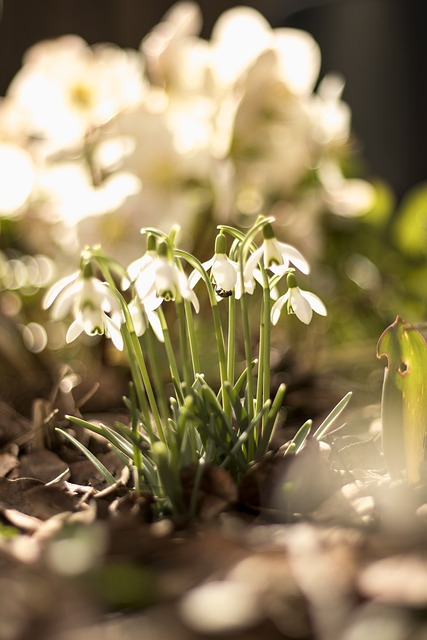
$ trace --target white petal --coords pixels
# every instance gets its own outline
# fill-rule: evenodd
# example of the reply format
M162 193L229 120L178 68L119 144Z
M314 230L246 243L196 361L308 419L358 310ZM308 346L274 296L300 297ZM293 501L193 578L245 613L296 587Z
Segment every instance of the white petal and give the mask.
M66 343L69 343L75 340L83 331L83 327L79 321L78 320L74 320L70 326L67 332L66 337Z
M94 304L105 312L109 312L114 310L118 311L120 308L120 304L114 293L106 283L102 282L96 278L88 278L84 293L85 299L91 300Z
M150 324L157 338L160 342L164 342L164 338L163 331L162 329L160 320L158 316L155 312L151 312L147 311L147 316Z
M278 243L283 256L303 273L307 275L310 271L310 267L308 263L304 257L296 248L291 245L284 243Z
M196 269L194 269L190 275L188 279L188 281L190 288L194 288L198 281L200 280L201 276L200 272ZM201 264L206 272L209 271L214 263L215 257L214 255L211 259Z
M216 258L212 267L212 275L218 287L227 291L232 291L236 285L238 272L233 263L229 260L225 254L219 254Z
M311 292L299 289L301 294L309 303L311 307L314 311L320 315L325 316L327 315L327 310L324 304L320 298Z
M104 317L105 315L100 308L85 307L85 308L81 310L77 319L80 321L83 326L84 330L88 335L103 334L104 332Z
M175 264L170 262L165 258L160 258L156 261L155 270L155 286L158 296L163 297L168 293L174 298L176 297L176 292L178 287L183 296L182 288L188 288L188 282L184 273L180 272L178 268Z
M136 335L139 336L143 335L146 329L146 323L145 323L142 311L142 303L138 300L133 299L129 302L128 307L131 316L135 331Z
M199 313L200 307L199 301L196 295L193 290L189 289L185 297L187 299L192 303L196 313Z
M42 303L43 309L49 308L62 290L67 286L77 279L80 274L80 271L76 271L76 272L68 276L61 279L57 282L51 286L45 295Z
M104 315L105 327L106 325L108 335L111 339L114 345L118 350L122 351L124 346L123 342L123 338L120 329L113 321L113 320L106 315Z
M82 279L79 278L70 284L60 292L55 301L52 308L52 319L56 321L64 318L70 311L74 303L79 302L79 296L80 296L83 284Z
M244 278L245 282L253 279L253 273L256 267L256 266L263 254L264 248L265 247L261 246L249 257L245 265L244 270Z
M151 295L145 298L143 303L143 307L146 312L154 311L156 309L162 304L163 300L163 299L159 297L154 294L151 294Z
M135 260L129 265L127 270L129 277L132 282L139 276L141 272L151 265L158 255L154 252L147 252L141 257Z
M289 297L289 289L283 296L279 297L273 305L271 309L271 316L270 314L272 325L276 325L278 321L281 314L282 309L284 305L287 301Z
M305 324L309 324L312 318L313 311L307 299L303 297L298 288L296 287L290 289L290 302L293 310L298 319Z
M155 264L152 264L141 273L138 277L135 282L135 288L138 296L140 300L144 300L148 296L155 290L155 283L156 275Z
M280 265L284 265L285 271L289 265L289 261L287 255L283 252L281 246L283 245L274 237L272 238L268 238L264 240L264 264L265 268L273 270L274 267Z

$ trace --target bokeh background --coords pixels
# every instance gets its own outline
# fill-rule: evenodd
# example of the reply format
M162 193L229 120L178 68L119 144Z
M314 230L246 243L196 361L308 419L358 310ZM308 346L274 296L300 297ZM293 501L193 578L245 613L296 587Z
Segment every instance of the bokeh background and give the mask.
M427 224L427 164L425 158L427 143L427 92L426 88L427 46L425 35L427 23L427 3L423 0L254 0L244 4L258 10L273 27L291 27L308 31L318 43L322 56L319 81L330 72L339 72L346 79L342 99L351 107L351 128L360 176L386 186L386 200L377 216L351 219L325 214L321 219L319 232L325 240L318 263L316 291L321 294L324 284L329 308L328 324L313 328L314 342L302 343L302 349L286 362L278 361L279 374L296 364L300 383L313 364L313 355L323 354L323 361L317 361L315 374L326 378L326 386L336 383L341 375L340 390L360 388L362 396L369 390L379 399L383 365L375 359L375 344L382 330L399 314L411 321L426 321L427 244L424 240ZM21 67L24 53L35 43L67 34L78 34L88 43L112 42L124 48L138 49L144 36L157 25L174 2L167 0L158 0L154 3L143 0L41 0L37 4L22 0L3 0L0 27L0 95L5 95L11 81ZM52 381L45 371L51 372L51 353L39 352L29 365L22 351L18 358L12 352L7 359L18 369L1 378L2 389L21 388L21 374L30 372L36 379L29 382L27 396L30 400L40 391L44 394ZM217 19L225 11L242 3L219 0L198 0L203 19L201 36L208 38ZM7 326L0 348L3 355L9 339ZM1 250L7 249L3 224L1 239ZM111 354L102 352L100 361L102 366ZM40 295L29 302L39 309ZM70 358L81 358L74 345ZM21 327L27 322L16 315ZM408 196L414 187L417 197Z
M273 26L292 26L308 30L319 43L322 53L322 73L333 70L341 72L346 78L344 98L352 107L353 127L364 147L369 173L383 178L392 186L398 198L402 197L410 187L426 178L425 150L427 143L427 91L425 77L427 66L427 45L425 35L427 23L427 3L423 0L254 0L243 3L220 0L199 0L204 19L202 35L208 37L215 21L224 10L242 4L257 8ZM10 81L21 65L22 56L26 49L39 40L69 33L78 33L91 44L103 41L113 42L125 47L138 47L143 35L159 21L173 2L166 0L158 0L154 3L143 0L42 0L35 4L22 0L3 0L3 12L0 28L0 95L4 94Z

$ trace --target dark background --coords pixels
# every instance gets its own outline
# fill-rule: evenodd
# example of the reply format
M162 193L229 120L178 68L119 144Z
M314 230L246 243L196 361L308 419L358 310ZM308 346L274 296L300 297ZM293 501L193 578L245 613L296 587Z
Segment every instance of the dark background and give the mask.
M353 114L353 128L362 144L369 176L383 178L390 184L399 198L413 185L427 178L426 146L427 140L427 37L427 0L254 0L244 3L221 0L198 0L204 17L203 36L208 37L214 21L226 9L242 3L259 9L273 26L288 26L306 29L315 37L322 51L322 74L328 71L340 71L346 78L345 98L350 104ZM136 48L147 31L158 22L173 2L169 0L50 0L3 0L3 13L0 25L0 95L4 94L11 79L19 68L24 50L37 41L67 33L78 33L90 43L109 41L123 46Z

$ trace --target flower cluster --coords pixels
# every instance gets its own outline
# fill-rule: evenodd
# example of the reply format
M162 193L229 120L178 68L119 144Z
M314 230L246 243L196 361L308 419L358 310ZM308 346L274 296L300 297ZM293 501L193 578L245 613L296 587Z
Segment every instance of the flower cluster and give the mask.
M342 99L343 79L327 75L315 90L320 68L320 49L308 33L293 29L273 29L254 8L238 7L225 11L218 20L208 41L198 36L202 19L197 3L179 1L143 39L139 50L125 50L109 44L90 46L80 37L71 35L38 43L29 49L0 106L0 216L36 218L41 234L31 235L31 244L38 243L37 250L58 257L74 255L82 246L101 241L106 250L117 257L137 257L136 230L142 225L154 224L166 231L173 222L189 229L199 214L208 210L217 223L244 216L254 219L267 208L283 219L285 211L296 210L304 225L307 248L316 234L316 220L325 203L332 212L348 216L362 213L372 204L373 190L367 182L345 179L340 162L348 155L351 114L348 106ZM318 180L305 180L313 172Z
M278 421L285 388L282 384L272 395L270 381L270 324L276 324L286 301L288 311L308 325L314 311L326 316L326 309L318 297L297 287L296 269L308 274L310 265L294 246L278 241L272 227L273 218L260 217L246 233L230 226L219 225L213 257L202 264L195 256L176 246L176 227L167 235L157 228L144 228L140 231L146 236L146 252L126 267L104 253L99 245L86 248L81 256L80 269L51 287L44 300L45 308L52 308L52 318L59 321L69 315L73 318L67 332L67 342L71 342L82 333L109 337L116 348L125 351L133 384L128 404L132 418L132 428L118 425L120 437L102 426L97 429L112 445L121 459L128 458L134 469L136 488L147 487L174 511L181 512L185 510L179 477L183 465L205 461L232 469L238 478L244 473L248 463L265 454ZM197 318L201 305L194 289L199 282L206 286L208 304L201 321ZM202 361L198 331L201 327L208 342L210 362L206 370ZM251 307L258 281L262 288L262 295L253 307L259 309L259 320ZM160 367L160 353L166 355L170 376L168 381ZM108 482L115 481L106 468L96 463ZM286 294L278 297L277 292L286 276L287 288ZM80 418L70 418L90 430L95 427ZM212 331L208 334L206 317L212 313ZM212 368L216 369L215 354L218 366L212 387L210 379ZM239 307L241 312L241 329L237 327L236 312ZM259 331L256 347L252 338L258 323ZM261 232L264 238L258 248L255 241ZM74 436L61 429L62 434L75 442ZM303 429L306 438L311 424L306 424ZM229 300L220 311L219 304L225 299ZM164 302L172 307L165 313ZM194 270L187 277L188 266ZM240 352L242 340L245 352ZM97 270L103 279L94 275Z
M295 274L295 267L305 274L309 273L309 266L303 255L291 245L278 241L274 234L270 219L261 219L263 241L240 268L239 261L229 258L225 233L221 231L216 238L214 255L210 260L198 265L188 277L185 273L170 241L157 230L153 231L162 238L159 242L155 235L148 233L146 253L122 270L122 294L117 290L113 281L105 282L94 277L91 263L101 257L101 266L107 259L97 246L94 250L86 248L82 255L80 270L62 279L51 287L44 299L44 308L52 308L52 320L61 320L71 313L74 318L67 332L66 341L71 342L83 332L89 335L106 334L120 351L124 348L121 325L130 319L132 329L138 337L144 334L149 325L160 342L164 337L158 311L163 301L190 302L198 314L200 303L193 289L202 277L211 284L217 302L234 295L235 300L239 300L243 294L253 294L257 281L267 288L271 297L277 298L271 309L271 323L276 324L286 302L288 313L294 313L305 325L311 321L313 311L326 316L326 309L322 301L315 295L298 287ZM288 290L278 299L276 293L278 281L286 276ZM130 288L133 294L127 304L121 295ZM261 270L274 276L274 288L268 275L265 281ZM190 262L196 259L190 254L184 254ZM244 243L244 235L238 246L241 252Z

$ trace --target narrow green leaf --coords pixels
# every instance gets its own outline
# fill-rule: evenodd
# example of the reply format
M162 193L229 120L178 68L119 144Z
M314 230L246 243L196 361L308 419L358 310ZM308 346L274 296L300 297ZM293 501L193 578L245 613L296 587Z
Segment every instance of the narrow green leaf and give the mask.
M64 430L58 428L54 429L59 433L60 433L72 442L89 460L98 471L104 478L109 485L113 485L117 482L113 475L109 472L107 468L97 459L95 455L91 452L79 441L73 436Z
M330 432L331 428L336 420L346 407L350 400L353 392L348 392L338 403L335 407L316 430L313 437L320 441L323 438Z
M311 430L312 424L312 420L307 420L300 428L293 438L291 442L285 451L284 455L293 454L297 454L302 448Z
M261 437L256 450L255 459L259 460L266 454L272 437L279 419L279 413L282 407L283 400L286 390L286 384L281 384L277 391L268 413Z
M104 425L96 425L79 418L71 416L66 416L69 421L85 428L85 429L102 436L111 444L114 449L119 451L130 459L133 457L133 447L125 438L110 428Z

